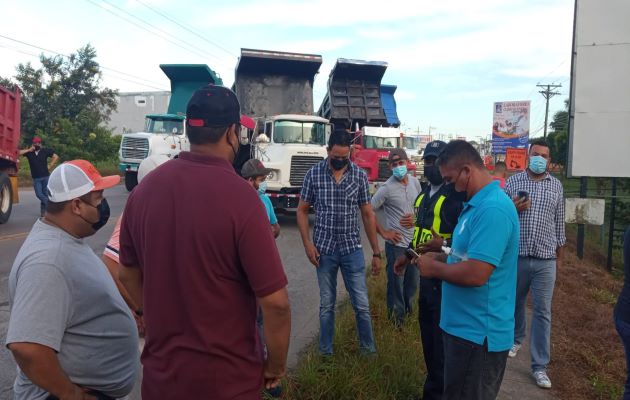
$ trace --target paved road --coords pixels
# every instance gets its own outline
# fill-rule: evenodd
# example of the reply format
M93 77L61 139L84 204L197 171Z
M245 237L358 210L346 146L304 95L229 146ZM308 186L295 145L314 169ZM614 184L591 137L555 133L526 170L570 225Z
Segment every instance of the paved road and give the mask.
M288 289L292 308L292 334L289 355L289 366L295 365L299 351L316 337L318 330L318 310L319 298L314 269L307 262L300 239L295 217L278 215L282 231L277 243L289 281ZM28 232L39 215L39 203L32 190L20 190L20 203L15 205L9 223L0 226L0 342L0 399L11 398L11 388L15 373L13 358L4 346L9 314L7 279L14 259ZM112 221L122 213L127 197L127 192L122 185L105 192L112 211ZM114 227L114 223L110 222L94 236L86 239L94 251L100 255ZM343 296L345 292L341 279L338 287L339 295ZM130 398L139 400L138 387Z

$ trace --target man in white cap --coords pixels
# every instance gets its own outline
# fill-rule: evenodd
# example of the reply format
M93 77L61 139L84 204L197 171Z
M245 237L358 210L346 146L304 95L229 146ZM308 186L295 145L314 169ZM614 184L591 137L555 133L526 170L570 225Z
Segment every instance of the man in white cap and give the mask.
M103 191L118 184L120 176L102 177L93 165L84 160L74 160L61 165L51 173L47 188L49 200L44 218L36 222L15 259L9 278L9 289L11 312L6 342L20 368L14 386L14 399L112 399L126 396L131 392L139 370L138 339L134 319L104 265L84 240L106 224L110 213Z

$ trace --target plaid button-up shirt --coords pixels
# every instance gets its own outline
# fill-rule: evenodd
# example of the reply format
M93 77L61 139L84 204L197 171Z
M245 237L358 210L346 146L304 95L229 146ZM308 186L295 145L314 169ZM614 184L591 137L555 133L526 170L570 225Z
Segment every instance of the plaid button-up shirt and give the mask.
M350 254L361 247L358 216L360 207L370 202L368 181L365 172L355 164L351 162L339 183L335 180L327 158L314 166L308 171L305 177L301 193L302 200L314 206L316 214L316 220L313 232L314 244L321 254L334 254L337 250L342 255Z
M531 207L527 210L519 213L520 227L519 256L546 259L556 259L556 249L566 244L565 225L565 205L563 193L563 187L560 181L548 174L542 180L538 181L531 179L526 171L508 178L504 191L513 199L519 191L527 191L531 200Z

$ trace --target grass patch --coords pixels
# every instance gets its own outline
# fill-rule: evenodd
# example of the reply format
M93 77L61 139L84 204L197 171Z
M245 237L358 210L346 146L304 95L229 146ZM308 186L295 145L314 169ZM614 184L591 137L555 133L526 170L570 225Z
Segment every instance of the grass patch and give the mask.
M386 301L386 279L384 269L379 277L368 277L368 284L374 334L378 353L374 356L363 356L359 354L354 313L350 304L346 301L338 308L334 341L335 356L331 357L321 357L318 352L317 341L303 354L296 368L284 383L286 399L319 400L393 400L420 399L426 371L422 354L416 306L413 315L407 319L401 329L395 328L387 316Z
M604 288L594 288L592 292L593 297L598 303L610 305L615 305L617 301L617 296L609 290Z

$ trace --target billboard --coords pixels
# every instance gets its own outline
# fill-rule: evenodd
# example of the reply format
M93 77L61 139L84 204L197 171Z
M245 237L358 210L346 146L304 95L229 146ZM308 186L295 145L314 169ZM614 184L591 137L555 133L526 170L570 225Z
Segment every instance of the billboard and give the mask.
M530 101L512 101L508 102L494 102L492 146L492 154L505 154L508 147L513 148L526 148L528 144L530 127Z
M628 153L630 145L630 25L627 20L630 15L630 0L577 0L575 14L571 84L571 93L569 129L569 151L568 170L569 176L612 177L630 177L630 166L628 162ZM594 156L593 150L604 151L598 156Z

